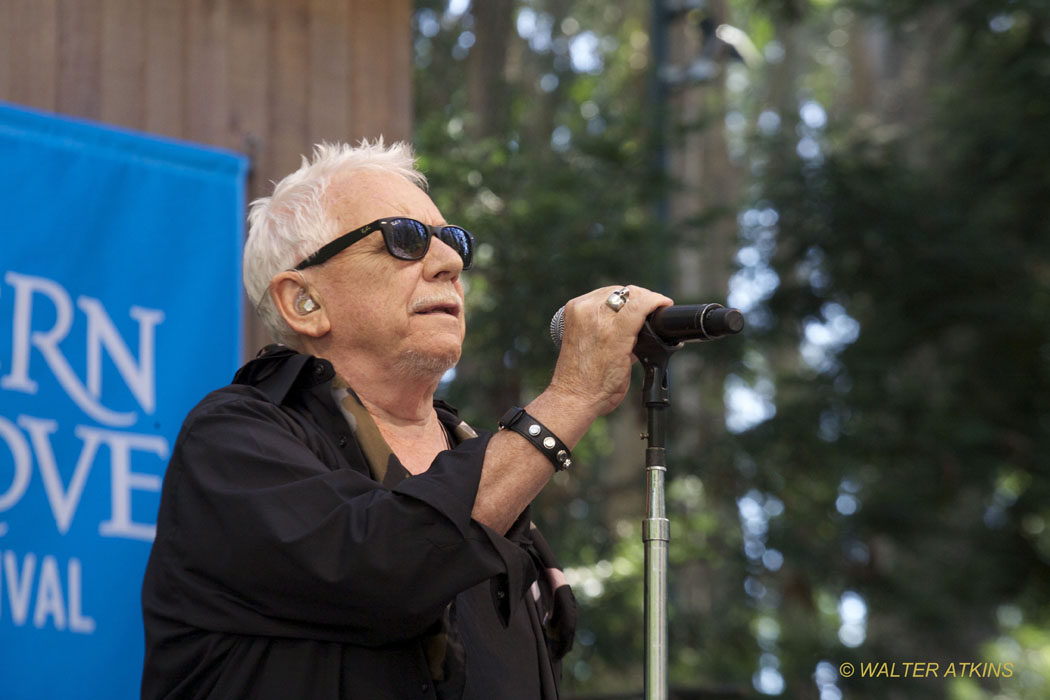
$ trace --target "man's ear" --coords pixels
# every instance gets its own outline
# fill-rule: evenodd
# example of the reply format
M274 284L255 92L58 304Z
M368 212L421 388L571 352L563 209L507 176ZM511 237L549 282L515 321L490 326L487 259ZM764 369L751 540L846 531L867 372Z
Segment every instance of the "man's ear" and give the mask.
M327 313L315 289L310 286L300 271L288 270L275 275L270 281L269 292L276 308L290 328L297 334L313 338L319 338L330 332L331 326Z

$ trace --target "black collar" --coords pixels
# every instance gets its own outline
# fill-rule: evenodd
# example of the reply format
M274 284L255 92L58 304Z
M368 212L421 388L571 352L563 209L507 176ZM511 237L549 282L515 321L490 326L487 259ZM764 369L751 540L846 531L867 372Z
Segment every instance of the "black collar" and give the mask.
M297 383L301 388L310 388L331 381L335 376L334 369L329 361L308 355L301 354L286 346L277 343L264 347L255 358L239 369L232 383L252 386L261 391L275 404L282 404Z

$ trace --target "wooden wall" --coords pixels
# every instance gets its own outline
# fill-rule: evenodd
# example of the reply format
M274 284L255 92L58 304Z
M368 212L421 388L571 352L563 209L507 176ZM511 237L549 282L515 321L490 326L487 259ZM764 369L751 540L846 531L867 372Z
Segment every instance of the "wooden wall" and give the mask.
M0 100L238 151L252 158L248 200L266 193L270 183L297 167L300 157L320 140L353 141L382 134L390 141L411 137L411 0L0 0ZM248 304L246 353L251 354L264 339Z

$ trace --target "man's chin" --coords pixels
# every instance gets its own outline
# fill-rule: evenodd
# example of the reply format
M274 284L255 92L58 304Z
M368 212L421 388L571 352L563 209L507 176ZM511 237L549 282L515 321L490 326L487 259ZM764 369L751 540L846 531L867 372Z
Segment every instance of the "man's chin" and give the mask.
M435 349L426 351L410 350L403 352L394 363L394 369L401 375L416 376L429 381L435 378L439 379L446 372L457 364L461 353L459 347L442 352Z

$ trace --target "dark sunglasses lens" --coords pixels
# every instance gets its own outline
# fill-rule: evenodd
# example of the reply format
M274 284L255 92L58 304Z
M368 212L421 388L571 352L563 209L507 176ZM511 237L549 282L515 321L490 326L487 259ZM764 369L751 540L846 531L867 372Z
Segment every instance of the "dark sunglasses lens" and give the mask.
M398 258L406 260L418 260L422 258L427 247L428 233L424 226L419 222L409 219L395 219L390 222L389 232L386 241L391 254Z
M464 229L454 226L446 226L441 229L439 236L440 239L459 253L463 260L464 264L464 269L469 269L472 263L473 249L473 240L471 235Z

